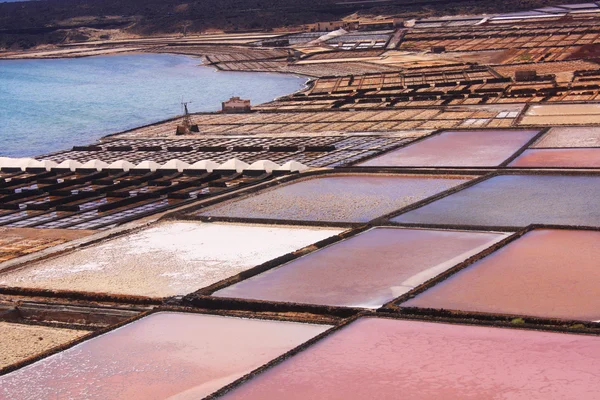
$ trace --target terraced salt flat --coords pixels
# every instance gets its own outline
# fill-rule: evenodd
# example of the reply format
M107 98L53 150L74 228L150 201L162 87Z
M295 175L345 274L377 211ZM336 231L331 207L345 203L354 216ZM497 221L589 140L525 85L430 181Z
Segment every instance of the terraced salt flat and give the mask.
M20 269L0 274L0 285L33 288L162 297L187 294L275 258L294 251L336 234L342 230L321 228L220 224L189 222L166 222L150 228L61 256L34 264L30 264Z
M449 131L430 137L418 142L387 153L357 165L362 166L428 167L498 166L509 158L529 141L534 138L538 131L532 130L486 130L482 131Z
M468 182L473 177L457 176L346 174L315 177L297 181L271 189L240 199L221 204L206 210L199 211L195 215L243 218L338 222L366 222L461 184Z
M63 398L78 399L121 399L125 400L182 399L201 399L249 372L330 328L330 326L254 319L247 319L188 313L162 312L150 315L113 331L85 342L0 378L0 398L15 400Z
M402 306L413 307L445 309L480 312L595 321L600 319L600 296L597 296L600 285L600 269L598 265L600 258L600 231L550 230L535 230L466 268L415 297L403 303Z
M558 149L530 149L525 151L517 158L508 165L512 167L527 167L578 168L600 168L600 148L562 148Z
M441 225L491 227L525 227L531 224L546 224L580 226L600 226L600 176L522 175L506 175L493 177L475 185L392 219L393 222Z
M217 297L227 297L338 306L377 308L412 289L418 285L504 238L508 234L482 232L443 231L393 228L374 228L351 238L319 250L286 264L213 293Z
M0 321L0 368L6 367L42 353L55 347L65 344L89 333L89 331L58 328L46 326L31 325L16 323L4 322Z
M535 105L530 107L520 121L521 125L561 126L568 125L592 125L600 123L600 104L544 104L542 105Z
M600 338L596 336L577 335L512 329L389 319L363 318L338 331L305 350L247 381L236 389L224 395L222 399L267 400L284 399L288 400L323 399L333 400L394 399L444 400L485 399L520 399L537 400L560 399L592 399L597 396L600 377Z
M545 135L532 146L534 148L548 148L563 147L567 148L590 147L600 147L600 127L553 127Z

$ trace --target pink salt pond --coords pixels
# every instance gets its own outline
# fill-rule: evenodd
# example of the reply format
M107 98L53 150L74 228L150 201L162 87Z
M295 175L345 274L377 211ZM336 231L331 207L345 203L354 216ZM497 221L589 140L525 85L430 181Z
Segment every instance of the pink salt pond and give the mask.
M215 292L214 296L338 306L377 308L412 289L422 283L502 239L508 235L497 233L430 230L388 228L375 228L363 233L226 288Z
M410 167L448 167L471 166L475 167L498 166L509 158L538 134L536 130L489 130L487 131L450 131L442 133L375 158L357 165L383 167L387 166Z
M223 399L266 400L300 400L313 399L342 400L415 399L424 400L480 399L576 400L597 398L600 379L600 337L500 328L470 326L388 319L364 318L353 323L289 359L257 376L225 395Z
M559 149L531 149L524 152L516 159L508 165L512 167L552 167L575 168L600 168L600 148L563 148Z
M438 308L456 310L582 320L600 320L600 246L600 231L552 230L540 229L528 233L497 251L462 270L412 299L401 304L407 307Z
M204 397L326 330L329 326L276 321L168 312L156 313L101 336L85 342L0 378L0 399L105 399L198 399Z

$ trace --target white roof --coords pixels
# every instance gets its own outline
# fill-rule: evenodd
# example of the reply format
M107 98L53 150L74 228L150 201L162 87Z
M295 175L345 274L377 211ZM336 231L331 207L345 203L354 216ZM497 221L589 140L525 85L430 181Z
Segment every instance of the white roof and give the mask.
M45 160L41 161L31 158L18 158L0 157L0 167L13 168L19 168L24 171L28 168L42 168L48 171L53 167L54 167L58 164L56 162L49 160Z
M108 163L102 161L97 159L93 159L88 161L81 166L82 169L96 169L97 171L101 171L106 168L108 167Z
M247 169L250 170L263 170L268 173L272 172L272 171L277 169L280 168L280 165L275 163L275 162L268 160L258 160L250 165Z
M145 160L147 161L143 161L138 164L133 168L131 169L140 170L149 170L153 172L160 168L160 164L157 163L153 161L151 161Z
M237 172L241 172L249 167L250 165L236 158L233 158L224 163L220 165L217 169L222 170L236 170Z
M68 169L74 172L77 168L81 168L82 164L79 162L74 160L68 159L56 165L55 169L56 168L61 169Z
M309 167L299 162L295 161L289 161L284 164L279 168L277 170L281 171L300 172L305 170L309 168Z
M121 169L126 172L135 167L136 166L132 163L126 160L118 160L105 167L108 169Z
M35 162L27 166L27 168L43 168L49 171L58 165L57 163L51 160L45 160L37 161L39 160L34 160Z
M212 172L214 169L219 167L219 164L211 160L202 160L193 164L187 168L185 169L192 170L205 170L208 172Z
M177 159L171 159L161 166L160 166L159 170L176 170L180 172L181 172L185 169L189 168L191 165L187 163Z
M21 159L17 159L16 161L16 165L14 166L19 166L24 172L26 168L34 168L43 167L43 164L39 161L32 158L23 158Z
M27 167L37 167L39 162L32 158L6 158L2 163L1 167L8 168L21 168L24 172Z

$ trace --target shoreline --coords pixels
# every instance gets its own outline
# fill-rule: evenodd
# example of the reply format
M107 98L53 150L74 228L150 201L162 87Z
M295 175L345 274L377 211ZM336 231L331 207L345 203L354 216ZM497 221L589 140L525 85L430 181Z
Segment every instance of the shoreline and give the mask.
M0 52L0 62L5 61L26 61L48 60L75 59L99 57L109 57L126 55L149 54L166 54L180 56L184 56L201 59L205 57L204 55L193 54L182 52L157 52L149 50L145 51L131 50L133 51L127 51L103 54L98 54L84 55L80 54L69 56L28 57L26 56L21 57L5 58ZM290 75L308 79L309 81L320 77L296 72L280 71L248 70L229 71L218 68L215 63L204 64L204 62L198 66L212 67L219 72L259 73L267 73Z
M239 73L243 72L292 76L305 79L302 85L298 90L288 93L283 94L265 102L274 101L282 97L289 96L308 89L310 84L315 78L297 73L285 72L247 71L228 71L217 68L212 64L205 63L204 55L190 54L164 52L138 51L131 52L123 52L116 54L89 55L68 57L44 58L22 58L6 59L0 57L0 61L35 61L68 59L102 57L106 57L130 55L158 55L181 56L200 61L195 67L210 68L216 72L225 73L232 72ZM76 145L87 145L92 144L142 128L158 125L174 121L184 116L177 114L155 120L151 122L127 127L109 133L101 134L87 141L84 139ZM22 157L29 157L34 158L49 155L69 149L64 148L29 156L25 155ZM190 113L190 115L215 114L220 114L219 109L199 111ZM0 152L0 157L4 156ZM263 104L264 102L255 104Z
M125 55L135 55L152 54L156 55L163 54L178 56L184 56L199 59L203 62L197 66L210 67L219 72L227 73L231 72L240 73L255 73L274 74L291 75L300 78L306 78L305 89L308 87L308 82L319 78L318 76L314 76L297 72L279 71L249 70L229 71L218 68L215 63L205 64L203 58L206 56L181 52L165 52L143 51L124 51L124 52L104 54L83 55L48 57L30 57L4 58L0 52L0 62L5 61L35 61L50 60L75 59L99 57L113 57ZM297 91L286 95L291 95L299 91Z

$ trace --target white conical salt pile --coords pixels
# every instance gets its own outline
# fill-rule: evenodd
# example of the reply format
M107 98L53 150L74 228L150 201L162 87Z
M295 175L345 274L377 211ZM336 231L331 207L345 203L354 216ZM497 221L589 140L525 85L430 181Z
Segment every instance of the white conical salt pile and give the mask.
M49 160L40 161L32 158L16 158L0 157L0 168L17 168L23 171L27 170L29 168L42 169L49 170L57 165L57 163Z
M68 159L67 159L55 166L54 168L59 169L67 169L73 171L74 171L78 168L81 168L82 164L79 162L74 160Z
M171 159L161 166L160 166L159 170L175 170L179 172L183 172L183 170L188 168L192 166L191 165L187 163L177 159Z
M59 164L54 161L50 160L42 160L38 162L38 164L39 166L34 168L43 168L47 170L45 171L50 171L50 170L58 165Z
M10 162L12 159L8 157L0 157L0 168L4 166L5 164Z
M334 38L342 36L348 34L348 32L342 28L337 29L337 30L327 33L310 42L315 44L319 42L325 42Z
M258 160L250 165L247 169L248 170L258 171L256 170L264 171L270 173L274 170L280 168L280 165L272 161L268 160Z
M211 172L215 169L219 167L219 164L211 160L202 160L193 164L189 167L186 169L191 170L206 170L207 172Z
M233 158L224 163L220 165L215 169L222 170L234 170L241 173L244 169L247 169L250 165L236 158Z
M29 158L30 159L22 159L22 162L20 166L23 171L30 169L41 169L49 171L54 167L58 165L56 162L49 160L45 160L41 161Z
M160 169L160 164L157 163L153 161L151 161L145 160L147 161L143 161L138 164L133 168L130 169L135 170L148 170L152 172L155 172L159 167Z
M32 158L23 158L19 159L14 159L14 161L12 165L6 167L15 168L19 168L23 171L24 171L28 168L44 168L44 165L39 161Z
M135 168L134 164L126 160L118 160L106 166L106 169L115 170L122 170L127 173L130 169Z
M96 169L97 171L101 171L109 166L109 164L100 160L96 159L92 159L83 164L80 168L83 169Z
M279 168L276 170L281 171L300 172L305 170L309 168L309 167L299 162L295 161L289 161L284 164Z

